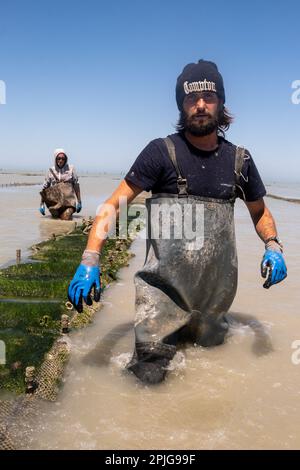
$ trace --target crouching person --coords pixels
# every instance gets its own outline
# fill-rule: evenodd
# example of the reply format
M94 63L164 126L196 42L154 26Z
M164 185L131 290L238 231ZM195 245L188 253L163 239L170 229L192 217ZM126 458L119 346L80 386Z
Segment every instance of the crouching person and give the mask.
M79 213L82 208L80 190L77 176L73 165L69 165L67 156L64 149L56 149L54 152L54 165L48 171L42 189L40 193L41 197L40 212L44 217L46 205L53 218L59 218L62 220L72 220L72 216L74 212Z

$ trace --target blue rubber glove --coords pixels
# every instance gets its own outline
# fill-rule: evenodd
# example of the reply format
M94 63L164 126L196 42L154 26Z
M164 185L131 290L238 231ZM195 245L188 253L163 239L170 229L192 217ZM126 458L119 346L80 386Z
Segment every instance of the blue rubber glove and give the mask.
M101 281L100 283L101 270L99 264L99 254L85 250L82 258L82 262L79 266L68 288L68 298L78 312L81 313L83 309L82 301L82 297L87 305L92 305L91 291L94 289L94 301L99 302L101 294Z
M42 204L39 209L39 210L41 214L41 215L45 216L45 206L46 205Z
M263 278L267 278L263 286L263 287L267 289L273 285L280 282L287 277L287 268L282 253L279 251L275 251L268 249L266 249L263 259L261 263L261 274Z
M82 206L81 202L78 202L76 208L76 212L78 213L82 210Z

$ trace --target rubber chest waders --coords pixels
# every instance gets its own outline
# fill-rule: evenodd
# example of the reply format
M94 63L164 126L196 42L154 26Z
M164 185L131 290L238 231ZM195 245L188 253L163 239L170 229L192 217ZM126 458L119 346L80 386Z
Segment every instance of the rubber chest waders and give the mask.
M233 187L232 198L228 200L200 197L188 194L187 181L182 175L176 159L175 145L168 136L165 140L171 160L176 170L178 194L156 194L146 200L148 232L145 263L142 269L135 274L136 291L135 350L132 360L127 367L143 381L143 367L158 360L164 368L175 354L177 340L188 340L203 346L210 346L223 343L228 326L223 316L230 307L236 294L237 284L237 257L234 224L234 203L244 158L244 148L237 147L235 158L235 183Z

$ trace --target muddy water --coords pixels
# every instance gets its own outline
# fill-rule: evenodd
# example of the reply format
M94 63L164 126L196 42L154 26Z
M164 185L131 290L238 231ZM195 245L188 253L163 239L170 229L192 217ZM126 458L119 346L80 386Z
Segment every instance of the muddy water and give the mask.
M263 449L270 448L294 449L300 447L300 425L299 414L300 392L300 366L292 363L292 343L300 337L300 296L299 292L300 262L300 205L266 199L276 219L279 232L285 242L285 251L290 275L285 282L268 290L263 289L258 269L264 248L254 232L245 206L238 201L236 208L237 233L239 260L239 289L230 312L231 331L226 344L210 349L191 346L178 352L174 359L166 382L156 387L146 387L137 383L133 376L124 373L124 366L130 357L134 340L132 331L134 295L133 274L142 265L144 258L144 240L137 240L132 248L136 254L129 267L120 271L120 280L105 292L102 308L97 314L92 326L68 336L72 352L66 372L64 386L57 402L53 404L43 403L33 423L26 423L20 429L23 448L38 449L211 449Z
M43 175L37 176L31 176L16 174L0 175L0 234L1 239L0 250L0 266L15 259L17 249L21 249L23 258L30 254L28 247L35 243L50 238L53 233L58 234L67 232L74 227L74 222L78 222L82 221L82 217L94 216L98 204L104 201L111 192L119 183L119 178L111 176L104 177L84 177L80 178L83 203L83 208L81 214L75 214L72 221L60 221L52 219L48 211L44 218L39 212L40 197L39 193L43 179ZM36 184L31 186L11 186L5 187L1 185L15 183Z

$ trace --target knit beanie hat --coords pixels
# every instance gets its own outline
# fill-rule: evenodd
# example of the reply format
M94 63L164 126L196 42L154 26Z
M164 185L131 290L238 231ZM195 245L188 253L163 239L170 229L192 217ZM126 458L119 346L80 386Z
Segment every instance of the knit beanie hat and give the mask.
M196 63L187 64L177 79L176 90L176 98L178 109L182 110L183 103L185 96L191 93L204 91L215 92L224 105L225 102L225 95L223 79L215 63L201 59Z

